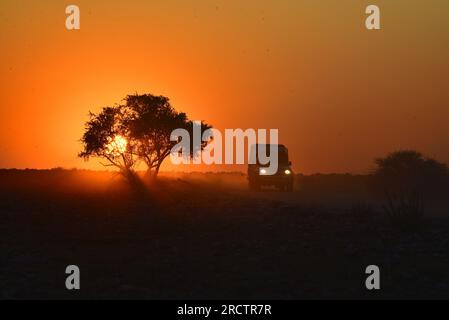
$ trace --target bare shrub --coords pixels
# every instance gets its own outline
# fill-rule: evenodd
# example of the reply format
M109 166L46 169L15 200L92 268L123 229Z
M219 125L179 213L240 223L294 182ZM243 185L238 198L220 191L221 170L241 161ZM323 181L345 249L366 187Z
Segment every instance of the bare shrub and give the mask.
M424 218L424 206L422 196L419 192L412 192L410 193L395 194L389 193L386 194L387 203L383 207L393 226L403 231L415 231L422 227Z

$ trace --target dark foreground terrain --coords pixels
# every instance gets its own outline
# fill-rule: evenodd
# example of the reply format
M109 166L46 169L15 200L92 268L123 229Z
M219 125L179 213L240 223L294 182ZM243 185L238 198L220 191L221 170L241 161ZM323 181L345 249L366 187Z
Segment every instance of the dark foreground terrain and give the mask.
M392 225L381 208L381 201L369 195L363 177L341 176L299 177L295 193L285 193L269 190L258 193L247 191L245 176L238 174L199 174L162 176L159 182L148 187L136 186L132 189L115 174L104 172L70 171L26 171L4 170L0 172L0 299L47 298L64 298L220 299L377 298L449 298L449 214L443 205L436 214L428 214L420 227L412 231L401 231ZM365 268L372 264L379 265L381 272L381 291L368 291L365 287ZM65 287L65 267L72 264L79 266L81 273L81 291L68 291Z

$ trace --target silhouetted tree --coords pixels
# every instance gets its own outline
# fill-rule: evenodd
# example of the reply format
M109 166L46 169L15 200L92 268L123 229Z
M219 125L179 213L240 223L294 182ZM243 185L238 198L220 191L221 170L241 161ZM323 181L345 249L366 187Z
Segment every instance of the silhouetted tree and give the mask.
M127 96L124 104L113 107L106 107L98 114L90 113L90 118L85 127L85 132L82 138L83 150L78 155L87 160L92 156L103 158L109 162L103 165L118 167L125 176L133 176L133 168L139 159L147 165L147 174L156 178L163 160L170 154L172 147L179 142L170 140L172 131L176 129L185 129L190 135L190 152L189 157L194 158L199 150L195 150L192 145L194 123L188 119L185 113L177 112L171 105L167 97L148 94L140 95L136 94ZM212 127L201 122L200 134ZM201 141L199 149L203 149L209 141Z
M85 131L81 141L83 145L83 149L78 155L86 160L92 157L98 157L107 160L107 163L101 163L105 166L113 166L118 168L126 177L133 173L133 166L135 165L137 158L134 154L134 143L129 137L129 131L124 125L124 121L125 115L121 106L105 107L97 114L89 113L90 120L85 123Z
M130 137L136 142L136 151L140 159L144 161L147 166L147 175L154 177L158 174L161 165L164 160L170 153L172 148L177 142L170 140L172 131L176 129L186 129L192 138L193 134L193 122L188 119L185 113L177 112L171 105L167 97L148 94L140 95L136 94L127 96L123 108L126 110L125 127L129 129ZM201 123L200 134L212 127L204 123ZM195 151L191 146L190 151L190 157L196 156ZM208 142L201 142L201 150L206 146Z

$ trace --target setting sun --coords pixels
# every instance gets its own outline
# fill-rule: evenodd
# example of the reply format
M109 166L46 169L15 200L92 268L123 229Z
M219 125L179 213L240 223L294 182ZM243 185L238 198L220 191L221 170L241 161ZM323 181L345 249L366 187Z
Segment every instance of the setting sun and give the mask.
M124 137L120 135L116 135L113 139L110 139L110 141L107 146L107 154L115 156L117 156L124 153L126 150L128 142L127 141Z

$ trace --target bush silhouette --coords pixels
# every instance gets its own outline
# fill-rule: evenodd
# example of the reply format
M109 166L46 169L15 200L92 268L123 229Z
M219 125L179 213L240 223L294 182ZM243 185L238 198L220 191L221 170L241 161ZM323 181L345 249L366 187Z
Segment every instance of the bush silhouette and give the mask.
M413 231L417 230L422 225L424 214L424 198L440 193L444 190L448 180L448 169L447 165L430 158L425 157L420 152L409 150L392 152L385 157L374 160L377 165L374 173L378 183L382 189L386 198L386 203L384 207L385 212L394 226L402 230Z
M386 156L375 160L377 166L374 173L380 183L383 185L384 189L395 192L415 192L434 191L447 181L449 171L447 165L438 161L424 156L419 152L411 150L397 151L390 153Z

